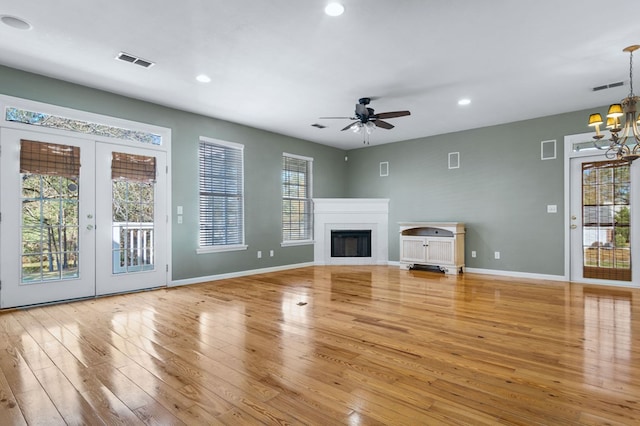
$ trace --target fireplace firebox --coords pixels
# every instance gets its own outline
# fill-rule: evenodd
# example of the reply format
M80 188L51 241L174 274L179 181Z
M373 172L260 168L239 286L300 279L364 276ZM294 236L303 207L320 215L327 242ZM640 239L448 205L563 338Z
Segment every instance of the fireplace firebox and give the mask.
M331 230L331 257L371 257L371 230Z

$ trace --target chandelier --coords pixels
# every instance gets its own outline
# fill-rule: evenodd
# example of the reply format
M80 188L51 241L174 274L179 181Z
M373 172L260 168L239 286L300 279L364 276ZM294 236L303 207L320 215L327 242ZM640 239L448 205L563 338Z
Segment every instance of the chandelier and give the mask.
M590 115L588 125L595 128L596 134L593 138L595 139L594 146L599 149L606 150L605 156L610 159L616 159L632 161L640 157L640 132L638 128L640 124L640 116L636 119L636 104L640 101L640 97L634 95L633 88L633 52L640 48L640 45L632 45L622 50L630 53L629 75L630 81L630 92L628 96L619 103L610 105L607 115L606 126L610 133L609 144L604 144L600 145L599 142L604 136L600 131L600 127L604 122L600 113L595 113ZM624 122L620 119L624 115Z

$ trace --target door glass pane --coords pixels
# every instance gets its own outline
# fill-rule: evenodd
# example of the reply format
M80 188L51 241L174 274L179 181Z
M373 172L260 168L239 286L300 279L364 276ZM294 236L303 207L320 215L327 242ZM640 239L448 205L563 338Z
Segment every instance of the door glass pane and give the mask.
M22 173L22 214L21 223L22 245L22 266L21 283L32 283L75 278L79 276L78 216L79 212L78 192L79 178L41 174Z
M155 183L155 158L119 153L113 153L112 194L112 273L117 274L154 270L154 205ZM121 172L127 168L126 174Z
M583 238L583 277L588 278L594 278L627 281L631 281L630 226L630 163L623 161L602 161L596 162L584 163L582 169Z

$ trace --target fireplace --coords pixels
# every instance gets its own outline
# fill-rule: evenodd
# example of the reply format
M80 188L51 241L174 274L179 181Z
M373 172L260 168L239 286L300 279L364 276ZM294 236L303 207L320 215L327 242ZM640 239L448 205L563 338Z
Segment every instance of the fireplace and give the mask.
M314 260L317 265L388 265L388 215L389 199L314 199Z
M371 230L331 230L331 257L371 257Z

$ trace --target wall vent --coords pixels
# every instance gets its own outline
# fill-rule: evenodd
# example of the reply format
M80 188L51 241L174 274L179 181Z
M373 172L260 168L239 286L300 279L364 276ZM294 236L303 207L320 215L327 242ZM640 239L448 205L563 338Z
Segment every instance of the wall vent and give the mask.
M611 83L606 85L598 86L593 88L592 91L597 91L619 87L624 85L624 82L614 82L616 83Z
M327 127L327 126L317 123L311 124L312 127L317 127L315 128L323 129Z
M141 66L145 68L148 68L156 64L153 63L153 62L146 60L143 59L127 53L121 52L120 52L116 58L116 59Z

